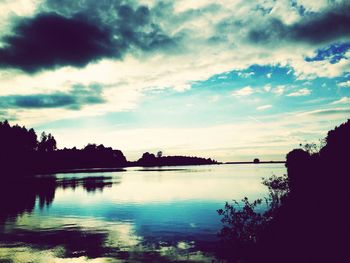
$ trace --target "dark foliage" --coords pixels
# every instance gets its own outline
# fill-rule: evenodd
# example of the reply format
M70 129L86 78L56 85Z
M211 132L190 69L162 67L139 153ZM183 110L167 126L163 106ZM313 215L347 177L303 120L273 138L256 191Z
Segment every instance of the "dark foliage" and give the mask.
M36 173L43 173L59 171L67 169L90 168L105 168L122 167L127 165L127 161L122 152L102 145L90 144L83 149L78 149L74 148L70 149L57 150L57 144L55 138L50 134L42 133L39 141L34 130L16 125L12 126L6 121L0 123L0 168L3 174L7 177L25 175Z
M154 154L147 152L143 154L143 156L134 164L137 166L149 167L156 166L167 166L188 165L196 165L213 164L217 164L217 162L216 161L209 158L207 159L198 157L180 156L162 156L162 152L157 152L157 158Z
M104 168L123 167L127 165L127 161L123 153L119 150L114 150L110 147L106 147L102 145L88 144L86 147L80 150L75 148L69 149L64 149L55 151L54 156L57 167L57 169L67 169L90 168Z
M117 168L129 166L165 166L188 165L218 164L214 160L196 157L178 156L163 156L160 150L156 156L147 152L136 162L128 162L122 152L103 145L89 144L82 149L72 148L57 149L57 143L53 135L43 132L39 139L34 130L16 125L12 126L6 121L0 123L0 169L7 178L10 176L28 175L36 173L48 173L72 171L81 169L102 168Z
M245 198L242 204L236 202L231 205L227 203L224 209L218 210L219 214L223 216L222 221L224 225L220 234L223 244L220 256L231 262L312 262L350 262L350 253L347 245L350 232L350 219L348 209L350 198L349 184L350 128L350 120L328 132L323 145L318 147L313 144L308 144L302 149L296 149L288 153L286 157L286 165L289 179L274 177L263 182L269 187L270 195L265 212L259 211L257 207L263 203L260 199L251 203Z
M222 217L221 221L223 226L219 233L221 241L218 253L219 257L223 258L231 262L239 262L243 259L243 262L255 262L257 256L251 252L254 251L258 251L263 241L264 235L285 199L286 199L289 193L289 184L288 177L284 176L278 177L275 175L267 179L263 179L263 184L267 186L269 190L269 196L265 200L259 199L250 202L246 197L238 203L235 199L232 204L226 203L224 209L217 210L218 214Z

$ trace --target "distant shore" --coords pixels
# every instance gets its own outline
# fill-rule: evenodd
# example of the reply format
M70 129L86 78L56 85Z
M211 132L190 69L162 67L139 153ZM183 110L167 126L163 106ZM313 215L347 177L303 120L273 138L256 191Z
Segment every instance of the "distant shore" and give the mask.
M106 172L120 172L127 171L122 167L120 168L87 168L69 169L59 170L51 172L49 172L50 174L67 173L89 173Z
M142 171L163 171L163 169L159 169L159 168L166 167L187 166L211 165L233 164L282 164L287 163L284 161L262 161L258 163L252 162L228 162L222 163L200 164L195 164L173 165L167 165L149 166L129 165L124 167L108 168L85 168L71 169L59 170L51 172L49 173L55 173L53 174L62 173L88 173L115 172L123 172L127 170L124 168L133 167L138 167L142 168ZM157 167L157 169L151 169L149 168L154 168L152 167ZM177 170L175 169L168 169L171 170Z
M286 163L286 161L262 161L258 162L226 162L223 164L273 164Z
M168 165L150 166L128 165L128 166L112 168L87 168L69 169L53 171L47 172L47 174L51 174L78 173L93 173L114 172L123 172L128 171L124 168L135 167L141 167L140 171L160 171L179 170L174 168L166 169L161 169L164 167L188 166L214 165L231 164L283 164L287 162L283 161L263 161L258 163L250 162L228 162L222 163L202 164L198 164L176 165Z
M140 167L140 171L164 171L179 170L177 169L159 169L165 167L187 166L191 166L212 165L216 165L225 164L223 163L212 163L210 164L193 164L173 165L169 165L147 166L142 166L133 164L121 167L109 168L77 168L60 170L50 171L39 173L42 174L55 174L76 173L94 173L113 172L123 172L127 171L126 168L133 167Z

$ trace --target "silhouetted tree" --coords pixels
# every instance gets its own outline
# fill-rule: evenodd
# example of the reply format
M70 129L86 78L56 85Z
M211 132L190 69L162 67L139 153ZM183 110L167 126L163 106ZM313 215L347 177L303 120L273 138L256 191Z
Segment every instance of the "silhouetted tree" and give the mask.
M135 164L135 165L142 166L165 166L194 165L213 164L217 164L217 162L213 160L198 157L178 156L162 156L160 157L148 152L147 152L142 155L142 156Z
M47 136L45 132L42 132L41 134L40 141L38 144L38 148L39 152L52 152L57 149L57 144L55 139L50 132Z
M28 171L28 172L32 171L35 164L35 157L33 160L34 153L37 149L37 137L33 129L28 130L24 127L20 127L19 125L10 126L7 120L3 122L0 122L0 168L4 174L8 175L16 173L17 174L22 174L22 172Z
M11 126L8 121L0 122L0 167L5 174L16 174L49 173L62 171L72 169L97 168L115 168L133 165L144 166L188 165L210 164L217 163L216 161L209 159L195 157L179 156L166 156L165 158L160 150L157 154L157 158L154 154L146 152L137 162L129 163L123 153L119 150L115 150L110 147L106 147L102 144L88 144L83 149L71 148L57 149L57 143L53 135L42 132L39 141L35 132L33 129L28 130L24 127L21 127L17 125Z
M46 143L48 138L45 132L42 132L40 138L40 140L38 144L38 148L39 152L46 152Z
M350 184L349 169L350 143L350 120L328 132L324 142L319 146L312 144L308 144L301 149L296 149L288 153L286 157L286 164L288 176L287 181L272 178L265 182L268 186L271 194L268 209L259 216L256 209L260 200L250 203L246 198L243 202L243 208L237 207L237 203L225 206L225 210L219 210L219 214L223 215L224 225L223 229L233 229L229 231L222 231L231 242L223 251L222 255L232 262L252 263L257 262L268 262L272 263L283 262L287 263L302 262L314 263L331 262L350 262L350 254L346 244L350 233L350 215L347 208L350 200L350 192L348 188ZM237 245L243 247L242 252L237 252ZM271 192L271 188L280 190ZM254 240L249 239L247 244L247 236ZM242 230L245 234L241 234Z
M227 201L224 208L217 210L218 214L223 217L221 219L223 226L219 233L221 240L219 256L231 262L256 262L256 256L253 252L258 250L263 238L263 233L274 218L289 192L288 178L285 176L277 177L275 175L267 179L263 179L263 184L267 186L269 190L269 195L263 202L263 199L258 199L251 202L246 197L239 202L235 200L230 205ZM267 209L263 208L267 205Z
M84 149L80 150L75 148L69 149L57 150L57 144L55 138L51 133L47 134L43 131L39 141L33 128L28 130L24 127L21 127L17 125L11 126L8 121L0 122L0 168L4 174L8 175L10 174L18 176L38 172L50 172L59 171L63 169L90 168L122 167L127 165L127 161L122 152L118 150L114 150L110 147L106 147L102 145L88 144Z
M50 134L52 133L49 133L47 138L46 145L46 151L51 152L55 151L57 148L57 144L55 138Z

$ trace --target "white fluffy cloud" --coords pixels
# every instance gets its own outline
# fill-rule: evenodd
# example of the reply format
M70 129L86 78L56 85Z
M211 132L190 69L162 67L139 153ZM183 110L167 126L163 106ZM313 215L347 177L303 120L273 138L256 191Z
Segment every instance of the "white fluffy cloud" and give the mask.
M342 82L340 82L338 84L339 87L345 88L349 88L350 86L350 80Z
M340 98L340 99L333 102L330 104L349 104L350 106L350 97L344 97Z
M146 91L170 88L180 92L188 90L193 82L207 79L213 75L233 70L244 69L254 64L287 66L293 69L299 79L314 78L318 76L337 77L350 70L348 60L344 59L334 64L324 61L307 62L304 57L313 55L315 50L322 44L309 45L301 42L281 41L272 45L268 43L254 43L248 40L249 32L258 26L267 24L271 18L279 19L288 25L302 21L303 17L299 13L297 8L288 1L263 0L259 1L231 1L225 0L217 1L202 0L198 1L163 1L162 5L167 7L154 16L154 22L171 36L179 36L178 48L174 51L142 53L130 52L120 60L114 58L101 60L90 64L83 68L64 67L49 71L44 71L30 75L14 69L2 68L0 72L0 96L39 94L46 94L69 91L73 84L89 85L97 82L104 87L102 95L107 103L96 105L88 105L77 111L65 109L55 109L7 110L8 115L14 115L20 123L35 124L57 119L103 114L109 112L132 110L137 108ZM30 16L42 8L37 0L25 1L1 1L0 6L0 13L4 19L0 25L2 37L7 34L13 17ZM298 1L298 5L303 5L308 11L321 12L335 5L324 1ZM231 93L237 97L249 96L254 93L254 89L248 86ZM280 95L285 94L285 87L280 86L272 88L266 87L265 90ZM161 4L156 0L145 0L140 2L149 6L151 11ZM301 89L286 96L306 96L312 92L308 89ZM251 73L246 73L245 77L254 77Z
M303 88L299 90L288 94L285 96L293 97L306 96L311 94L311 90L306 88Z
M267 105L258 106L257 109L258 110L263 111L261 110L266 110L272 108L272 105L269 104Z
M236 97L243 97L248 96L254 93L254 89L252 87L248 86L245 87L237 90L236 90L232 92L232 95Z

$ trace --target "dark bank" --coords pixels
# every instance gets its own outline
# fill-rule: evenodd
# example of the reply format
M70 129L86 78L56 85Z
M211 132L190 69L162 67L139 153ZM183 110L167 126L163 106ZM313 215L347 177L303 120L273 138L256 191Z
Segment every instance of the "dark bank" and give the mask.
M129 262L328 262L348 262L350 257L347 248L350 218L348 213L349 191L348 161L350 145L350 120L329 132L321 145L307 144L286 154L286 170L282 169L285 164L272 163L261 166L254 164L236 164L193 166L146 168L142 169L130 167L118 168L93 169L88 173L77 170L58 174L26 177L2 175L0 187L0 261L5 262L19 262L13 255L20 255L29 262L50 262L58 259L77 260L84 262L95 259L122 260ZM38 156L57 151L54 147L38 146L46 140L41 139L37 144L23 143L21 145L37 145L33 148L16 146L22 157L31 154ZM144 159L153 161L162 157L144 153ZM33 134L15 126L10 128L28 134ZM53 140L53 136L47 136L46 141ZM98 151L94 146L89 151ZM101 156L104 151L100 146ZM106 150L112 155L113 150ZM102 164L102 159L95 163ZM223 208L224 201L228 201ZM3 126L9 127L5 122Z
M34 130L17 125L11 126L8 121L0 122L0 168L4 174L14 176L45 173L65 172L94 171L111 171L111 169L117 171L122 167L139 166L167 166L190 165L218 164L218 162L209 158L207 159L198 157L180 156L162 156L162 152L158 152L157 156L151 153L145 152L139 160L132 162L128 161L122 152L103 145L89 144L82 149L72 148L57 149L57 143L53 135L43 132L39 138Z

